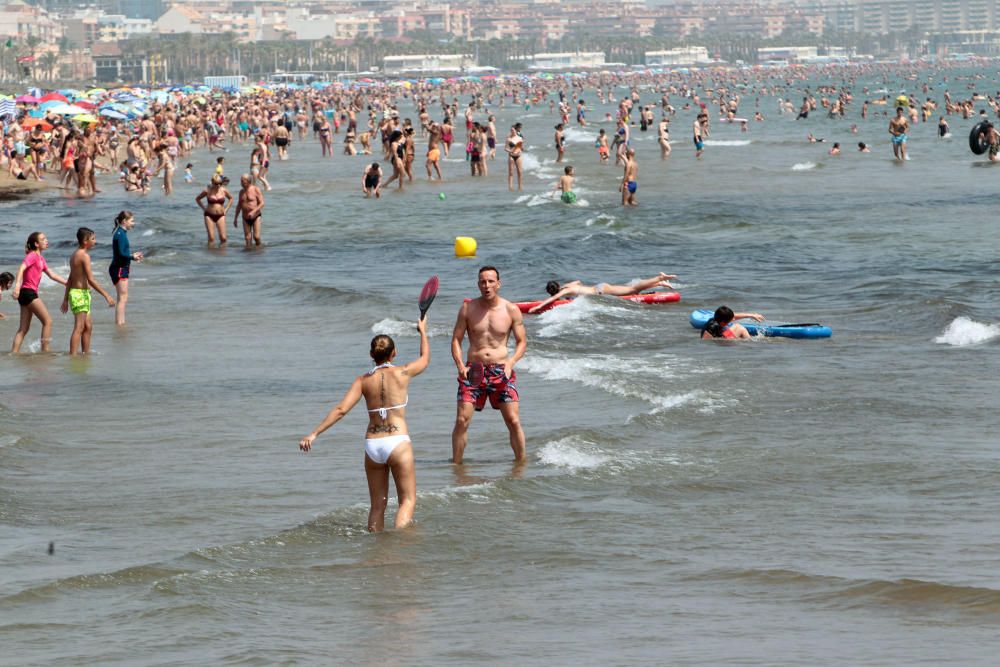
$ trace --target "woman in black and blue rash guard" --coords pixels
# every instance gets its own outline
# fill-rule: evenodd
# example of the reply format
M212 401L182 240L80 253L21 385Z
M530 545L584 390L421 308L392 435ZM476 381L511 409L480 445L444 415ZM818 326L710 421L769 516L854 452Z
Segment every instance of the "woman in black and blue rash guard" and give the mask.
M131 261L140 262L143 257L142 252L131 252L127 233L134 225L134 215L129 211L122 211L115 217L115 228L112 236L113 258L109 268L109 274L117 292L116 310L115 314L116 324L120 326L125 324L125 310L128 297L128 281Z

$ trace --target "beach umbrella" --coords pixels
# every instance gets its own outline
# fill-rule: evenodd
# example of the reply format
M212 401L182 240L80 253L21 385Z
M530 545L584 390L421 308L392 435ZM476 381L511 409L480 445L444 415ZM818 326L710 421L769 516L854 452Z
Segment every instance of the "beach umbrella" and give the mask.
M97 105L88 101L83 100L79 100L74 103L74 106L80 107L86 111L92 111Z
M15 98L15 102L23 103L34 104L39 102L39 98L29 94L25 94L27 95L22 95Z
M72 116L81 114L85 114L88 110L76 105L64 104L60 104L47 109L48 112L58 115L70 115Z
M93 115L89 114L80 114L73 117L72 120L76 122L83 123L96 123L99 119Z
M111 108L103 108L99 113L101 116L115 120L126 120L130 117L126 114Z
M92 97L98 95L102 95L108 92L105 88L94 88L87 91L86 94L87 97Z
M53 129L52 125L44 120L39 118L27 118L22 123L22 127L27 130L33 129L36 126L41 126L44 132Z
M45 103L53 101L64 102L64 103L69 101L67 97L57 92L50 92L40 98L40 102Z
M54 107L59 106L64 106L66 103L62 101L54 100L49 100L51 101L42 102L39 107L41 110L46 111Z

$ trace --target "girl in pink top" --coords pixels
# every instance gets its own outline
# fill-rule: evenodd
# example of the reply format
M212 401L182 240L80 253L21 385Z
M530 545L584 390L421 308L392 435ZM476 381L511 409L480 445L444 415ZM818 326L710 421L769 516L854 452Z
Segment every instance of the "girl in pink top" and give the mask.
M11 295L20 303L20 325L13 342L11 352L18 353L23 340L30 328L32 316L37 317L42 324L41 343L41 352L48 352L51 339L52 320L37 291L43 271L53 281L65 285L67 280L53 273L48 267L41 252L49 246L46 236L41 232L35 232L29 235L25 248L26 256L18 270Z

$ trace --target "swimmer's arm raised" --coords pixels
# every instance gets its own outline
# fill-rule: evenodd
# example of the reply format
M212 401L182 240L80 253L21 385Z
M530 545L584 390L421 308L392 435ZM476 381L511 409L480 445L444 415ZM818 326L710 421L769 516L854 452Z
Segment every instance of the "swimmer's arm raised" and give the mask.
M362 396L361 383L361 377L357 377L339 404L334 407L314 430L314 431L302 439L299 444L300 449L304 452L310 451L312 444L317 437L339 421L356 405Z
M430 358L430 351L429 342L426 331L426 317L417 321L417 328L420 334L420 349L418 359L405 365L403 368L404 373L412 377L418 375L424 371L429 364Z

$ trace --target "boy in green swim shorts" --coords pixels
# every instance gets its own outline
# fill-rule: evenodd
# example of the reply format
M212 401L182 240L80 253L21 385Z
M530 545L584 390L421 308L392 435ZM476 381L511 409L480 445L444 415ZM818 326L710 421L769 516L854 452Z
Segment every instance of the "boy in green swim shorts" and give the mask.
M571 204L575 203L577 199L576 195L573 191L573 187L575 179L573 166L569 165L564 168L564 175L561 176L553 191L561 191L560 197L562 201L567 204Z
M110 308L115 306L115 300L96 281L93 275L89 251L96 243L96 235L94 231L82 226L77 232L78 248L70 258L70 274L66 284L65 294L60 310L64 313L71 309L74 316L74 327L70 340L70 355L75 355L78 349L84 354L89 353L92 324L90 315L91 301L90 286L105 298Z

